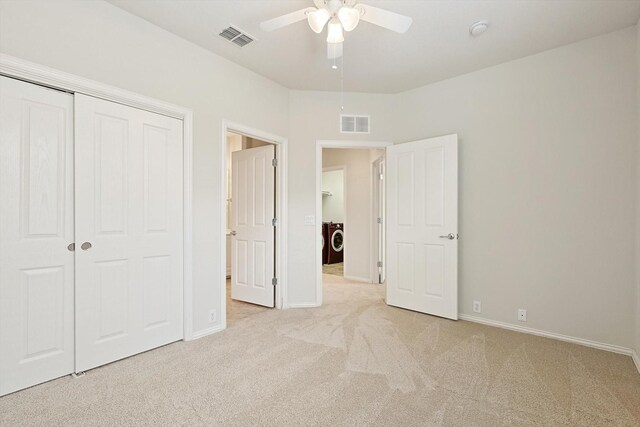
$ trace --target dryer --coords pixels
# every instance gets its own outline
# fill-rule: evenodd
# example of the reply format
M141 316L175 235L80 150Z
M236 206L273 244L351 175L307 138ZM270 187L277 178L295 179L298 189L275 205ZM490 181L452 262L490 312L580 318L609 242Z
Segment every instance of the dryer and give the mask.
M328 250L327 259L327 264L331 264L343 262L344 256L344 223L332 223L328 225L328 241L326 245Z

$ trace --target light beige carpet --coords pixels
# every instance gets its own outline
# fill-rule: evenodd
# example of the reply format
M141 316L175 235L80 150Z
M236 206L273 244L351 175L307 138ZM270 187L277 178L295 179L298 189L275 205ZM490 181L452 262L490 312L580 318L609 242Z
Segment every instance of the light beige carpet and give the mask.
M49 426L134 425L311 426L540 425L640 425L640 377L629 357L547 339L461 321L454 322L384 305L382 286L347 282L336 276L325 276L325 305L319 309L263 310L232 322L227 331L188 343L180 342L90 371L81 379L66 377L0 399L0 426L44 425Z

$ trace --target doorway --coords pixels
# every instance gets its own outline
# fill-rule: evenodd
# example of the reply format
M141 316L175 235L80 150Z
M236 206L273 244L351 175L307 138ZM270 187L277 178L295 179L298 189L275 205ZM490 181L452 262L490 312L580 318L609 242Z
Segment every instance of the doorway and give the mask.
M286 197L286 139L230 122L224 122L222 183L223 229L224 240L221 245L223 282L225 286L221 287L222 319L225 325L272 307L282 308L285 296L286 276L286 211L285 207Z
M373 177L374 171L373 164L384 157L384 147L391 144L341 141L318 141L317 150L317 200L318 236L319 250L317 255L319 287L317 297L321 305L323 289L346 284L379 284L377 239L374 235L379 214L374 208L374 199L375 193Z
M275 182L275 168L272 162L275 157L275 146L267 142L233 132L226 132L227 149L226 250L227 323L232 323L253 314L275 306L275 294L271 278L275 277L275 251L276 243L274 226L276 189Z

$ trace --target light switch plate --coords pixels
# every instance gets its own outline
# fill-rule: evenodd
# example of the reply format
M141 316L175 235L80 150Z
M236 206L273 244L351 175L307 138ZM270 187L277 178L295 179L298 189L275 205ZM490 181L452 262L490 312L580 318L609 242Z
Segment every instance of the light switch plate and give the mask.
M306 215L304 218L304 225L311 226L315 225L315 216L313 215Z

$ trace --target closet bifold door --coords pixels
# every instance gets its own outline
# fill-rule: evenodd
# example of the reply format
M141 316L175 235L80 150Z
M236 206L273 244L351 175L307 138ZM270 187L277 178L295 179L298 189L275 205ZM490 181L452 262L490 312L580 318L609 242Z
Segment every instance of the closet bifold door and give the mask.
M0 396L72 373L74 368L74 254L66 248L74 241L73 180L73 95L5 77L0 76Z
M165 116L84 95L77 94L75 105L75 178L76 251L76 372L82 371L183 339L183 164L182 121Z

